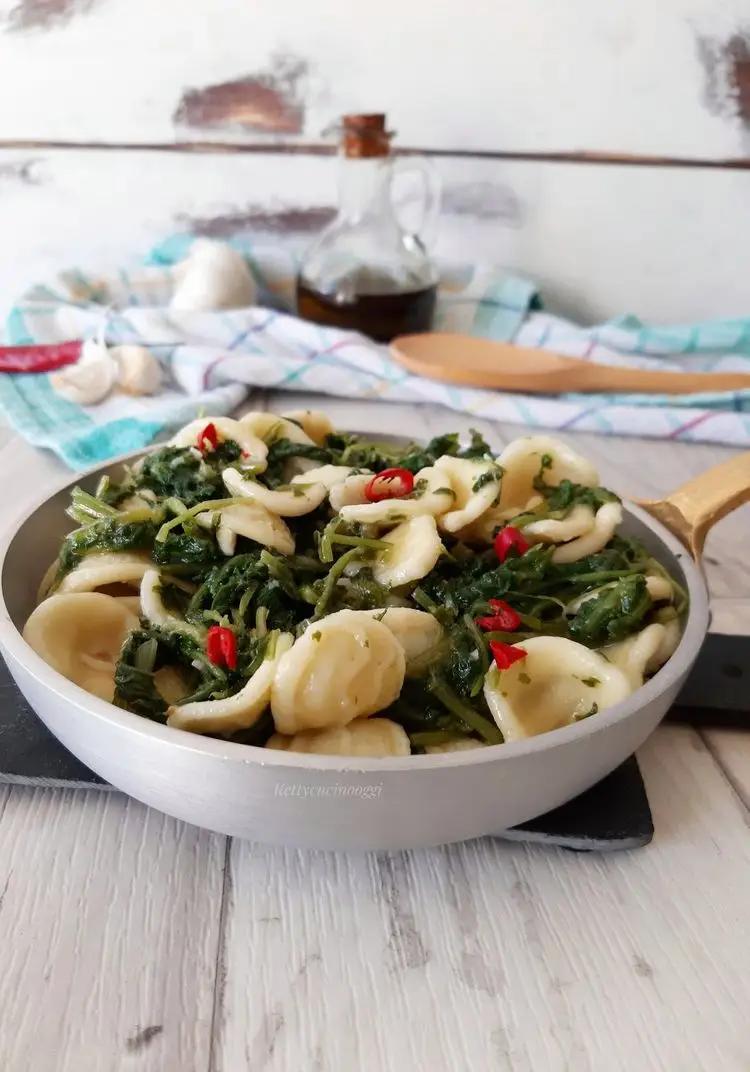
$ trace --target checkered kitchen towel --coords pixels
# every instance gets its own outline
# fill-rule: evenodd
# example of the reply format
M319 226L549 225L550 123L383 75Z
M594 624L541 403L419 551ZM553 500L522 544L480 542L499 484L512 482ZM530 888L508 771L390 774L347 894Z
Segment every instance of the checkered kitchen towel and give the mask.
M166 369L166 387L153 398L135 398L115 392L99 405L82 408L57 397L44 374L0 374L0 406L15 429L34 444L52 449L73 468L84 467L145 445L201 413L216 415L232 412L254 387L300 390L351 398L403 402L431 402L481 418L561 431L576 430L750 446L750 391L682 396L630 395L587 395L529 396L453 386L412 375L390 359L387 349L351 332L322 328L287 314L296 266L291 252L240 245L259 286L261 307L206 313L175 313L168 306L173 284L172 265L185 254L191 239L178 236L156 250L145 268L96 279L79 271L63 272L52 284L36 286L13 309L6 328L10 343L51 342L102 335L109 343L136 342L148 346ZM670 328L652 328L629 316L586 329L541 311L533 285L486 266L443 271L436 328L479 334L608 363L660 369L750 371L750 319L715 321Z

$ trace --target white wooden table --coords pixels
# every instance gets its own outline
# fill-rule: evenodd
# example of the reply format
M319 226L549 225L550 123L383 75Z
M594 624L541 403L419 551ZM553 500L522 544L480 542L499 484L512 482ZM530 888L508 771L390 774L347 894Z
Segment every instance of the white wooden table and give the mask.
M5 1072L393 1072L507 1069L513 1072L699 1072L746 1072L750 1067L750 816L750 734L669 726L659 730L640 753L657 832L650 847L628 853L595 856L487 840L417 852L352 856L282 850L228 839L178 823L114 792L0 787L0 1067ZM626 494L659 494L730 454L726 449L580 436L567 437L599 463L603 480ZM474 423L440 410L323 401L338 425L420 435ZM0 494L4 519L62 474L62 466L1 431ZM712 593L719 597L749 597L748 510L728 518L709 540L707 560ZM520 429L480 425L499 446ZM283 406L310 400L286 394Z

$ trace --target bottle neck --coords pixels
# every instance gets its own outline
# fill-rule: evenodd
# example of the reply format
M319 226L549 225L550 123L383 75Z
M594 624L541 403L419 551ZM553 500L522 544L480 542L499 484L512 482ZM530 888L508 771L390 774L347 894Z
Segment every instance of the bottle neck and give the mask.
M342 157L340 164L339 189L339 217L350 223L355 223L374 215L387 218L392 215L390 201L390 159L387 155L368 158L350 158Z

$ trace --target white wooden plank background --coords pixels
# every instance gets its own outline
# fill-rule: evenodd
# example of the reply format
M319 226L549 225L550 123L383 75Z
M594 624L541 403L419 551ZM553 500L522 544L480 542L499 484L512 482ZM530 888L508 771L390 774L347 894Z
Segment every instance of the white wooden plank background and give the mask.
M716 315L741 315L747 311L747 275L750 270L750 172L690 170L444 159L435 161L444 181L446 206L436 253L453 262L486 261L524 274L538 281L548 306L589 322L629 311L663 324ZM328 158L122 152L65 151L28 153L0 149L0 229L6 254L0 260L0 315L24 288L60 269L78 265L92 271L135 263L157 242L173 232L193 228L215 234L251 233L258 243L277 247L281 241L304 246L336 199L336 161Z
M656 824L656 840L645 850L610 856L590 856L486 840L422 852L347 857L261 847L201 833L111 793L0 789L0 947L6 950L0 984L0 1057L8 1072L163 1072L237 1072L241 1069L373 1070L488 1068L549 1071L744 1072L750 1063L750 1041L746 1030L748 925L746 907L750 890L750 737L671 726L659 730L640 754ZM635 495L662 492L732 453L725 448L660 444L656 468L653 443L573 434L565 437L598 462L604 479ZM326 398L324 405L341 426L412 431L416 435L470 423L433 408L364 404ZM4 431L0 452L0 502L37 494L62 468ZM748 511L724 520L709 540L713 591L750 595L745 553ZM262 398L278 408L321 400L287 393ZM515 427L481 425L498 445L519 432Z
M262 0L250 5L233 0L49 0L0 0L0 138L168 142L197 130L174 119L185 90L257 78L303 104L300 123L290 136L317 139L323 127L343 111L388 110L404 144L437 148L602 150L711 157L746 155L747 149L723 45L748 29L745 0L661 0L602 6L594 0L516 4L503 0L467 0L461 5L385 0L369 11L334 0ZM225 118L214 127L200 127L200 137L251 139L279 134L261 96L240 88Z

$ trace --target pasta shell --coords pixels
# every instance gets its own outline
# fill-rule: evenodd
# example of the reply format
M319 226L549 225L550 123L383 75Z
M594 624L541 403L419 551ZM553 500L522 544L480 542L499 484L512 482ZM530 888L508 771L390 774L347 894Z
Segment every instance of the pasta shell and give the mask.
M517 438L507 445L496 461L504 469L499 506L501 510L512 509L517 513L521 512L535 492L534 480L539 473L543 456L548 455L553 463L544 473L545 483L557 485L564 479L591 487L597 485L599 480L597 470L584 458L562 441L550 436L531 436Z
M525 525L523 531L525 537L531 537L534 541L557 544L566 542L584 535L593 529L595 521L593 508L577 502L565 517L560 519L544 519Z
M595 514L593 527L583 535L567 543L559 545L552 553L552 561L559 564L571 563L601 550L609 543L622 520L622 508L619 502L608 502L601 506Z
M405 652L388 627L374 619L370 613L342 610L310 624L278 664L271 694L271 707L277 731L289 735L303 730L345 725L359 717L365 717L385 708L400 695L405 673Z
M665 625L654 623L622 641L606 646L601 649L603 655L614 665L618 667L626 674L633 690L637 689L643 684L645 675L660 651L666 632Z
M452 457L446 455L436 459L435 468L447 475L447 487L452 489L454 497L449 509L440 516L439 527L448 532L453 533L475 521L484 513L493 506L500 493L501 469L493 462L486 462Z
M479 748L487 747L484 743L478 740L469 738L463 738L436 745L427 746L424 751L428 754L440 754L472 750Z
M262 472L266 467L266 460L268 449L265 443L240 421L225 417L204 417L193 421L182 428L170 441L171 445L179 447L196 447L198 436L210 423L214 426L222 441L234 441L239 445L244 453L244 462L256 472Z
M322 466L312 468L307 470L302 474L292 477L291 484L323 483L328 491L341 484L351 475L357 471L349 466L340 466L332 464L327 464Z
M197 638L202 636L199 629L173 614L165 607L161 595L161 577L158 571L152 568L146 571L141 582L140 599L142 616L154 625L165 629L183 632Z
M216 523L216 538L220 549L227 557L235 554L237 536L242 536L287 555L294 554L295 542L292 533L282 519L259 503L248 501L219 509L202 512L195 517L196 522L204 528L212 529Z
M261 439L267 444L283 438L295 443L309 445L313 445L313 439L295 422L273 413L265 411L249 411L239 418L239 422L251 433Z
M197 733L230 733L252 726L268 705L275 671L284 654L291 648L293 641L292 634L282 633L277 638L273 656L264 660L240 691L232 696L221 700L201 701L168 707L167 724L173 727Z
M357 719L345 726L326 729L300 732L291 737L274 734L265 746L272 749L313 754L382 758L408 756L411 750L408 736L402 727L389 719L381 718Z
M674 588L671 580L667 577L657 574L650 574L645 577L647 590L649 595L654 602L672 602L674 598Z
M419 667L419 662L430 652L440 645L445 635L443 628L434 616L424 611L406 607L391 607L363 612L371 615L376 620L387 626L403 649L405 654L407 675Z
M293 410L282 414L282 418L301 425L303 432L317 445L323 445L327 436L334 432L334 428L328 416L320 410Z
M125 605L123 600L97 592L74 592L50 596L36 608L27 621L23 633L24 639L49 665L85 690L110 702L114 695L114 674L121 647L129 632L139 626L138 617Z
M334 513L340 513L343 507L364 504L368 502L365 491L373 475L370 471L350 475L342 482L332 486L329 495L329 502Z
M228 468L223 471L222 478L231 495L239 497L245 497L259 503L274 514L290 517L302 516L315 510L327 496L327 487L320 482L306 483L298 483L274 489L270 489L256 480L243 477L236 469Z
M495 666L485 675L484 694L491 712L506 741L519 740L571 724L597 709L601 711L625 699L634 690L626 674L599 653L566 638L542 636L518 642L515 646L526 650L527 657L512 664L507 670L499 671Z
M136 588L140 585L144 574L152 565L148 555L131 552L94 552L85 556L79 564L64 577L58 588L59 593L76 592L90 592L111 584L122 584L131 585Z
M381 538L390 545L388 551L379 551L372 565L373 577L382 585L394 587L422 579L434 568L444 549L442 542L438 534L435 518L428 513L411 519L397 526Z
M339 511L341 517L347 522L366 524L397 524L410 518L426 514L437 516L446 512L453 505L454 495L446 473L434 467L427 467L417 473L415 479L415 492L419 488L419 493L413 498L386 499L378 502L368 502L362 505L343 506Z

